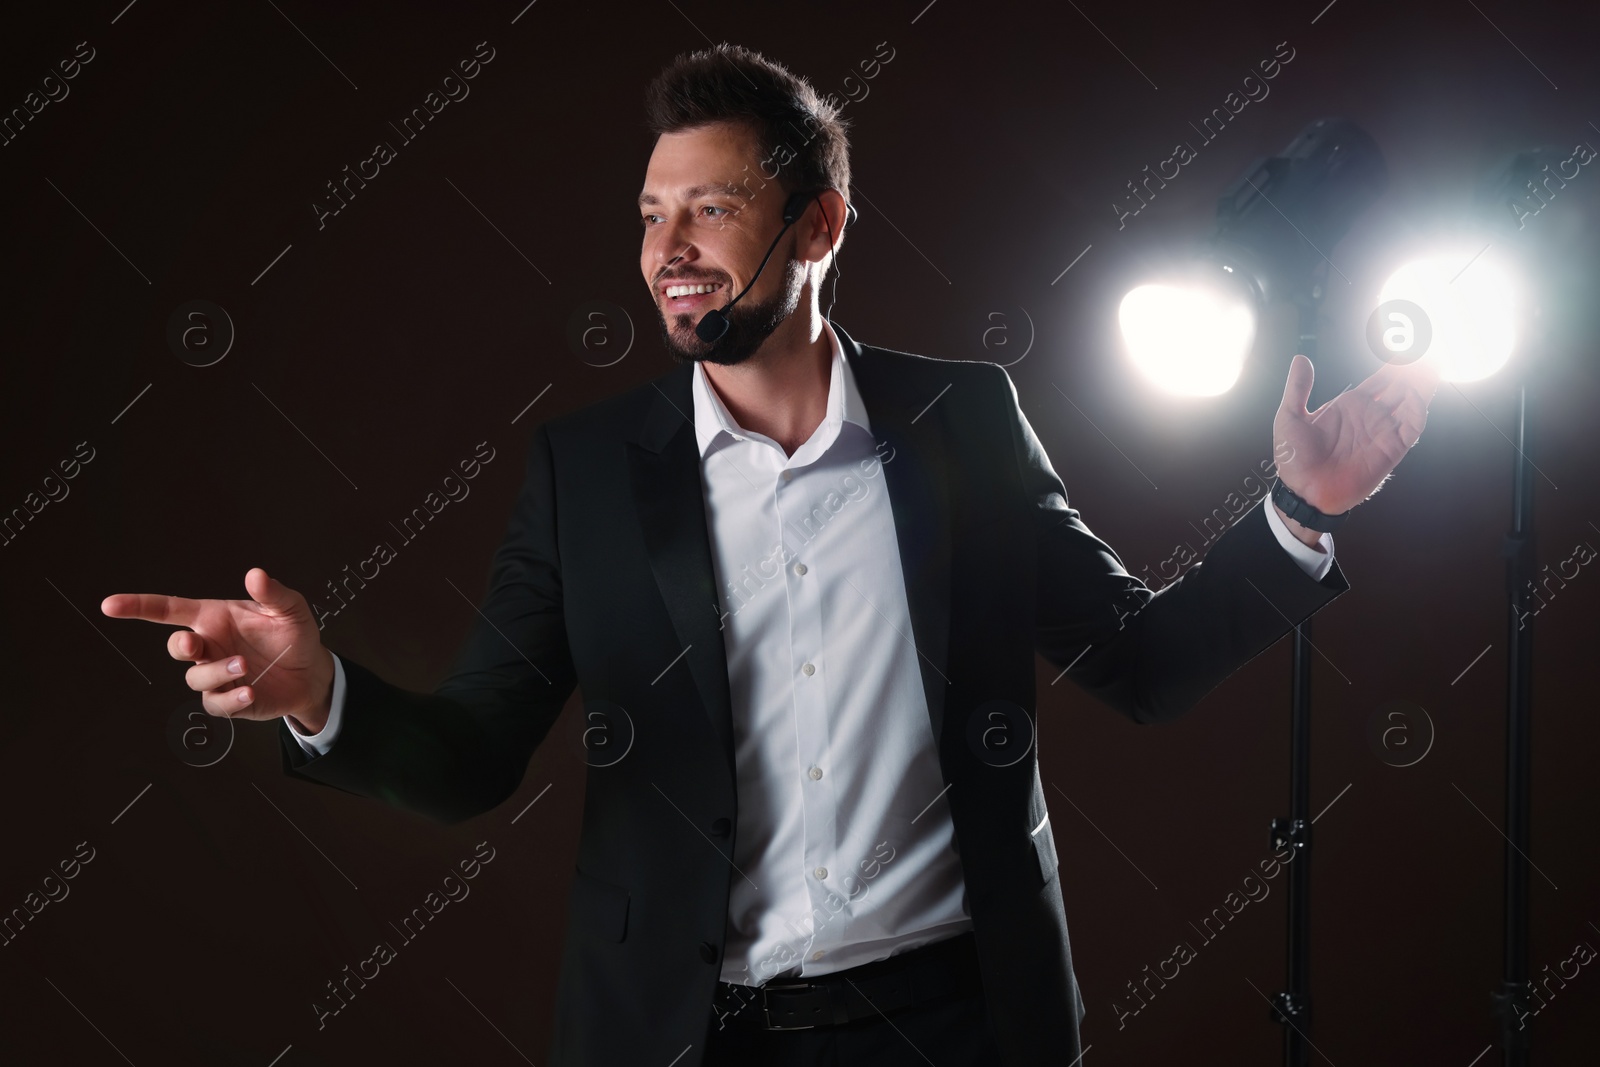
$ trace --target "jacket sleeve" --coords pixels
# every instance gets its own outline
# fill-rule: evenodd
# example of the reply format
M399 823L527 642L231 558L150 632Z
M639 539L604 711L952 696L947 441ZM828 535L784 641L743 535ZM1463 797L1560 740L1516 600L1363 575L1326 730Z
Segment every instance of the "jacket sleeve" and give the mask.
M997 368L1003 377L1006 409L1028 517L1035 527L1037 558L1036 649L1084 690L1137 723L1170 721L1193 707L1219 683L1349 587L1336 560L1320 581L1309 576L1278 543L1264 514L1265 499L1241 516L1181 578L1155 592L1127 571L1112 548L1094 535L1068 504L1065 489L1019 405L1015 387L1004 368Z
M451 824L492 809L516 792L533 752L547 734L577 684L564 622L552 448L546 426L539 426L528 447L524 480L502 541L491 562L488 593L472 617L468 634L447 677L428 695L395 687L345 656L347 687L342 726L332 749L320 756L310 757L279 722L284 772L371 798Z

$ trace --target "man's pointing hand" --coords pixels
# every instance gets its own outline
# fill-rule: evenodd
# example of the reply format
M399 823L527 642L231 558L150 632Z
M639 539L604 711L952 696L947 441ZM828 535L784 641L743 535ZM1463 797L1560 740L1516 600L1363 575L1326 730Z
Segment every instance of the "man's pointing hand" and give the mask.
M184 627L168 636L167 649L174 659L192 661L185 678L190 688L200 692L205 711L214 716L260 720L291 716L306 734L320 732L330 712L334 669L332 654L321 644L320 633L306 599L257 567L246 572L244 583L251 600L194 599L156 594L115 594L105 598L100 609L109 617L136 619Z

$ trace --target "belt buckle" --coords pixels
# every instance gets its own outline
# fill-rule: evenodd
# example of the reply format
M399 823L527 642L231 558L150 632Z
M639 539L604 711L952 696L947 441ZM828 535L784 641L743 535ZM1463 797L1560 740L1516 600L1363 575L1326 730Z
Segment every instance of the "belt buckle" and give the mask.
M809 1029L816 1028L815 1024L797 1025L789 1025L777 1024L772 1021L770 1007L767 998L768 991L772 990L817 989L816 983L806 980L788 980L786 981L770 981L762 986L762 1014L763 1024L766 1029L779 1031Z

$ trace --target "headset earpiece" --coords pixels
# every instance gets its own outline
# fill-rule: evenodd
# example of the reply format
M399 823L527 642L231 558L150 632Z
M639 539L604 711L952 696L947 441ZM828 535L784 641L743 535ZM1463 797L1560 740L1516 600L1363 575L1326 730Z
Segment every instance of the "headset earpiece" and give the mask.
M786 224L793 224L807 208L812 198L812 194L801 192L796 192L789 197L783 210L782 221Z
M811 200L817 197L817 193L794 193L787 199L783 212L782 221L787 224L793 224L805 210ZM851 226L855 225L858 218L858 212L854 205L846 202L846 223Z

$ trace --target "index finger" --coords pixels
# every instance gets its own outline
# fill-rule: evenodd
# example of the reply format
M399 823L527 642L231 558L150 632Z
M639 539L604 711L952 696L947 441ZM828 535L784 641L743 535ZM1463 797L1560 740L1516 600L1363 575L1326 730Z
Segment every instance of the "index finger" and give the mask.
M102 601L101 608L103 614L115 618L129 618L181 626L192 626L199 616L201 601L195 599L158 594L128 594L109 595Z

